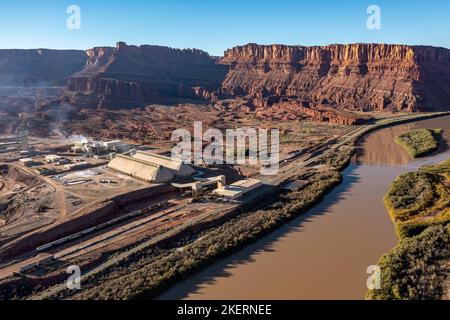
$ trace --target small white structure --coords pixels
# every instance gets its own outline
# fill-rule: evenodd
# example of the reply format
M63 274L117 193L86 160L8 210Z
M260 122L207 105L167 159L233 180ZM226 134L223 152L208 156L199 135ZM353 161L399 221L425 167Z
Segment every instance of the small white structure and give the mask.
M108 150L115 151L119 153L124 153L129 151L135 147L132 145L119 140L112 140L114 141L109 141L103 142L103 146Z
M107 149L112 149L118 146L120 146L124 144L122 141L118 140L112 140L114 141L109 141L103 142L104 147Z
M59 165L63 165L70 164L71 162L70 160L65 158L62 158L55 164Z
M222 189L225 187L226 183L226 177L223 175L219 175L221 176L217 176L208 178L194 178L195 181L191 182L183 183L171 183L172 186L179 189L191 189L194 191L198 191L215 184L218 186L218 189Z
M34 162L31 158L23 158L19 160L24 166L30 167Z
M64 165L67 170L73 170L84 169L90 166L91 165L87 162L80 162L76 163Z
M30 151L28 150L23 150L19 152L21 156L28 156L30 153Z
M83 153L84 151L84 147L80 145L77 144L73 146L72 145L71 149L73 153Z
M114 151L120 153L124 153L130 151L134 146L130 144L125 143L119 140L107 141L97 141L83 137L79 137L73 140L72 152L77 153L87 153L87 154L100 156L109 151Z
M241 197L245 194L260 187L262 184L260 180L254 179L244 179L236 182L227 186L220 187L212 192L215 194L227 198L232 199L236 199Z
M47 155L45 158L47 163L55 163L61 160L62 158L62 157L57 155L51 154L53 155Z

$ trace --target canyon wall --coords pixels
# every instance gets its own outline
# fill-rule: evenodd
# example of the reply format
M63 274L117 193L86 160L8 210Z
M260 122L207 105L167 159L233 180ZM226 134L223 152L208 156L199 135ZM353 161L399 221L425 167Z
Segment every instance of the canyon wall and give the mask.
M359 44L304 47L298 46L249 44L227 50L220 63L229 66L229 71L222 84L221 93L235 95L250 95L263 101L275 97L288 97L310 101L314 104L326 104L333 107L351 110L366 111L378 110L385 111L450 110L450 49L420 46L373 44Z
M283 99L289 99L291 103L308 101L310 107L323 106L331 108L361 111L434 111L450 109L450 50L437 47L375 44L362 44L315 46L260 45L252 44L234 47L226 51L223 58L213 58L201 50L191 49L181 50L158 46L130 46L120 41L116 47L97 47L86 51L37 49L33 50L0 50L0 95L24 97L32 87L57 87L67 85L61 99L79 107L92 108L132 108L154 103L169 104L188 102L207 102L239 96L249 96L256 107L269 107ZM9 87L27 87L27 91L9 93ZM38 92L45 98L55 92Z
M217 61L201 50L191 49L181 50L158 46L129 46L120 41L115 48L109 47L99 47L87 50L88 61L85 68L70 78L65 96L71 103L88 107L101 107L116 108L133 107L153 103L175 103L181 101L191 100L196 101L213 99L214 93L219 87L227 71L227 67L216 63Z
M0 87L43 87L64 86L68 77L82 69L86 62L87 57L85 52L81 50L59 50L37 49L24 50L18 49L4 49L0 51Z

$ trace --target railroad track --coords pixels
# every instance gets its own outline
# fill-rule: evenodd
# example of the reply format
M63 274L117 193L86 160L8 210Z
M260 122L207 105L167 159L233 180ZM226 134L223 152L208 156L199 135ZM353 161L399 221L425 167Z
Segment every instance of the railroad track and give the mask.
M37 255L29 258L27 260L23 260L16 264L18 267L14 268L9 265L10 273L19 272L25 273L52 262L53 260L61 258L62 254L56 253L43 252L56 247L57 247L76 240L106 228L118 224L131 218L136 217L142 214L146 214L153 210L161 207L167 203L163 202L154 205L145 209L135 211L126 215L109 221L93 227L91 227L82 231L51 242L40 246L36 248ZM47 258L40 260L35 258L42 254L44 254ZM27 261L29 263L24 264Z
M76 247L72 247L57 254L55 254L55 259L68 259L73 258L81 254L84 254L93 250L97 250L114 243L113 239L114 240L126 233L132 232L137 229L148 224L169 216L172 213L183 208L185 205L180 205L182 206L172 208L168 211L164 211L159 214L153 215L137 221L132 222L128 224L113 230L103 235L98 238L91 241L88 241Z
M187 228L220 213L231 210L239 206L237 205L229 205L228 208L221 208L201 214L187 223L176 227L145 242L125 252L124 252L100 265L90 269L90 270L82 274L83 278L87 278L105 270L110 267L134 254L146 249L165 239L175 235ZM66 283L62 283L34 296L30 296L29 300L37 300L48 299L62 291L67 289Z

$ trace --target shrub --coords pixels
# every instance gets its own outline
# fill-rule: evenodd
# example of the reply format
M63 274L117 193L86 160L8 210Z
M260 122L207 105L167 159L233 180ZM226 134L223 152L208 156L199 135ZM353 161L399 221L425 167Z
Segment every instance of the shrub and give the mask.
M440 136L441 130L439 129L434 130L424 129L417 129L402 134L396 137L395 141L406 149L413 158L418 157L430 153L438 148L438 141Z
M444 262L450 259L450 234L447 226L432 226L419 235L411 238L407 238L401 242L398 246L386 254L380 259L379 264L381 271L381 289L368 291L367 299L382 300L425 300L440 299L444 293L445 286L446 272Z

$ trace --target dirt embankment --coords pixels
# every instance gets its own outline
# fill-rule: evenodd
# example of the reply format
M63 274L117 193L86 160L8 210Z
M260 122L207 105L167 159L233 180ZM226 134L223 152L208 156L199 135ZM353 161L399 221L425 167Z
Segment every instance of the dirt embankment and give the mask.
M10 165L9 165L4 164L0 165L0 177L4 179L8 179L27 186L28 187L34 187L38 185L38 184L42 182L43 181L39 178L29 174L28 173Z
M33 209L33 210L39 207L43 203L51 203L52 199L51 196L55 190L46 184L46 182L38 177L32 175L21 169L11 165L1 164L0 167L0 188L1 192L0 197L0 217L2 220L2 225L6 224L12 219L17 218Z
M39 246L47 243L81 231L119 216L127 210L127 206L133 205L139 202L151 199L155 203L161 200L161 196L174 191L173 188L167 185L158 185L141 189L125 194L119 195L106 199L101 203L86 208L86 212L75 218L68 219L57 225L48 228L37 234L33 234L18 241L7 248L1 254L3 261L14 257L31 251Z

